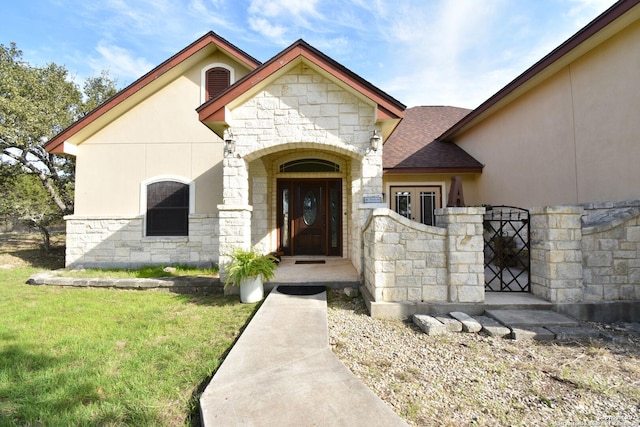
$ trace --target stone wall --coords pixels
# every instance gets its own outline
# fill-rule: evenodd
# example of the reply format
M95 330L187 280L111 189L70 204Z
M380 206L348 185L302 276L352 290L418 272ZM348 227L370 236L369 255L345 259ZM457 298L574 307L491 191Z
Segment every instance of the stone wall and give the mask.
M370 220L364 228L364 286L375 302L484 302L483 230L482 225L483 208L449 208L436 211L438 227L429 226L409 220L386 208L373 210Z
M144 216L126 217L94 217L72 216L66 217L66 267L71 268L91 268L95 267L104 268L116 267L121 268L137 267L145 265L167 265L184 264L200 266L210 266L218 263L218 217L213 215L191 214L189 218L189 237L144 237Z
M619 202L593 203L574 206L564 206L540 208L531 210L531 286L534 294L554 303L566 303L632 300L640 300L640 201L623 201Z
M640 300L640 201L625 201L623 202L596 203L581 205L584 209L582 236L584 295L584 301Z
M582 208L571 206L560 206L556 207L533 208L530 213L530 231L531 283L532 293L546 300L554 302L577 302L582 300L582 255L581 240L582 236L581 223Z

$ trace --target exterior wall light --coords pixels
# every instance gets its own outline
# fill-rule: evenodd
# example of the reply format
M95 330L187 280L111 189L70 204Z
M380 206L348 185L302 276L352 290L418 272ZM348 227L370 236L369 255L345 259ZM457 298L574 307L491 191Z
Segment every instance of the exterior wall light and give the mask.
M224 136L223 134L225 144L224 151L225 155L228 156L234 154L236 150L236 142L233 134L231 130L229 128L224 131Z
M382 138L380 135L378 130L374 130L373 133L372 137L370 139L370 146L371 150L376 151L379 149L381 144Z

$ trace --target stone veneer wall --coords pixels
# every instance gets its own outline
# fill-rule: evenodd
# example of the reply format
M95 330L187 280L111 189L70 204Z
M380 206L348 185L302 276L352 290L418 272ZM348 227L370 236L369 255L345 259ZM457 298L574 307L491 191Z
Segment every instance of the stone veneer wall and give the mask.
M432 227L409 220L386 208L374 209L369 221L364 228L364 284L374 301L383 302L484 302L484 272L482 216L485 208L450 208L436 210L437 222L444 227Z
M584 209L582 236L584 294L584 301L640 300L640 201L630 201L599 203L594 203L582 205Z
M210 266L218 263L218 216L192 213L189 217L189 237L144 237L144 216L126 217L98 217L70 216L66 217L66 266L70 268L110 268L114 267L123 268L163 264L171 265L182 264L201 266Z
M268 198L268 184L263 171L249 165L256 160L272 154L294 150L302 156L321 151L335 154L351 161L349 170L341 171L348 180L350 190L347 217L349 234L347 238L350 246L343 249L346 255L353 260L357 269L359 264L362 224L358 214L358 207L366 196L381 196L383 192L382 183L382 149L375 151L370 150L370 138L374 130L381 130L376 125L377 116L375 106L358 97L332 82L309 67L302 64L293 68L240 105L232 107L225 116L236 143L236 152L223 160L224 176L223 204L218 206L221 211L225 210L229 216L227 223L233 222L234 212L244 218L237 217L249 230L236 230L236 236L248 236L244 246L256 244L264 251L275 250L275 239L269 242L264 227L268 218L264 203ZM235 241L235 236L226 236L233 227L223 226L221 218L220 239L221 264L232 246L227 244L227 237ZM247 221L242 212L252 212L256 222Z
M582 237L581 222L582 208L571 206L558 206L554 207L535 208L530 211L530 256L531 288L533 294L552 302L578 302L582 300L582 258L581 241Z
M640 201L624 201L585 204L576 206L563 206L539 208L531 210L531 281L533 293L552 302L561 303L628 300L640 300Z

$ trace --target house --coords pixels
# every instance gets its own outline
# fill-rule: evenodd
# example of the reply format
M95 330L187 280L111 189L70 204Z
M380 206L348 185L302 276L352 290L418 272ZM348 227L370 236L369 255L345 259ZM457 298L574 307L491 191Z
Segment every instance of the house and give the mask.
M264 251L280 250L284 255L320 255L359 259L364 211L383 202L382 145L403 118L405 106L300 39L263 64L212 32L207 34L144 76L51 140L46 147L50 152L76 155L75 213L67 218L67 243L66 266L122 266L161 263L217 264L237 246L254 245Z
M526 208L618 200L639 199L640 113L640 0L624 0L617 3L473 111L452 107L417 107L406 109L404 105L300 39L263 64L215 34L210 32L163 63L48 142L47 151L76 155L76 212L67 218L67 266L124 266L165 263L218 264L236 247L254 245L263 251L279 251L286 255L318 255L348 258L362 277L372 301L484 301L482 249L482 208L444 212L445 231L434 226L436 209L447 206L447 194L455 187L470 206L506 204ZM566 279L545 276L542 295L556 301L569 293L553 288L566 285ZM575 267L574 301L583 296L582 268ZM396 252L387 231L394 227L408 252ZM406 239L406 234L426 236L424 246ZM442 253L471 247L471 252L457 256ZM389 253L375 247L378 242L391 242ZM417 264L415 250L430 252ZM566 214L579 223L579 210ZM421 269L422 283L416 283L417 268ZM364 266L373 258L380 264ZM469 220L468 227L453 226Z

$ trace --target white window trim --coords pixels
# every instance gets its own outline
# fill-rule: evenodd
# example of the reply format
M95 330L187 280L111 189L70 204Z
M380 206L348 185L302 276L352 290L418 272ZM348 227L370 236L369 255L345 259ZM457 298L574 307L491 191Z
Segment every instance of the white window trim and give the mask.
M156 182L169 181L174 181L189 185L189 215L195 214L195 181L190 180L180 176L170 175L162 175L160 176L156 176L142 181L140 185L140 213L143 217L143 232L146 238L147 205L147 186ZM184 239L186 236L175 236Z
M204 104L206 101L206 74L210 69L215 68L222 68L228 70L230 73L230 85L233 85L235 82L235 72L233 68L226 64L220 63L211 63L204 67L201 71L201 93L200 104Z

